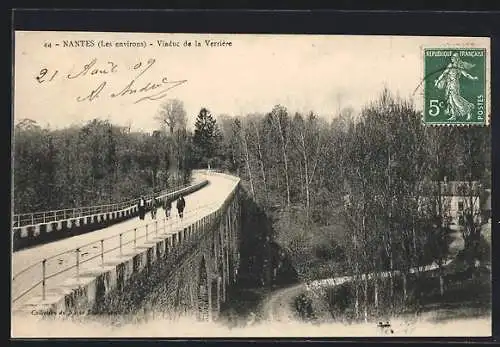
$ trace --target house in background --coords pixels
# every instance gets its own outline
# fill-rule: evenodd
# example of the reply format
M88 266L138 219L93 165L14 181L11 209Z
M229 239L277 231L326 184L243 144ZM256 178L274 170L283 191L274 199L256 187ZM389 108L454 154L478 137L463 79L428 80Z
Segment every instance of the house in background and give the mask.
M483 188L479 181L448 181L446 176L443 181L423 181L419 182L420 196L418 210L422 213L437 216L441 215L443 218L443 224L453 229L457 229L464 224L464 216L471 211L474 219L477 224L482 224L487 223L491 215L491 190ZM351 195L347 193L343 195L344 208L353 206L354 202Z
M422 182L421 186L423 198L421 204L420 209L431 209L439 216L440 208L445 224L453 228L463 225L464 221L464 214L472 211L473 217L479 219L478 223L482 223L481 197L483 190L479 181L447 181L446 176L443 181L439 181ZM441 200L441 204L439 204L439 196Z
M484 193L481 195L481 210L483 223L488 223L491 217L491 189L486 189L482 192Z

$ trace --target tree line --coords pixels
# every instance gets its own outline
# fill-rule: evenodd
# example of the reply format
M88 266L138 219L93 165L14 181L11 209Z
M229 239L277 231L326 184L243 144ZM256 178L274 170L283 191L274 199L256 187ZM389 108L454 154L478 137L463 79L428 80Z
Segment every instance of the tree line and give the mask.
M81 126L73 126L55 130L41 126L29 118L21 119L14 127L14 213L24 213L111 203L136 198L142 195L189 182L192 170L210 167L224 167L224 154L223 137L215 118L206 107L201 107L194 125L194 132L187 129L187 115L182 100L172 99L160 104L158 111L154 117L159 128L151 132L131 131L130 126L119 126L102 119L94 119Z
M314 113L291 113L284 105L277 105L267 113L233 117L222 115L218 117L223 139L217 159L224 168L241 176L253 198L274 215L278 241L292 256L302 279L315 279L339 270L351 274L358 274L390 270L399 270L406 274L410 268L434 262L442 265L447 258L451 232L450 219L452 212L445 182L459 181L458 193L464 198L463 218L459 229L465 242L465 253L470 264L482 257L478 248L481 236L482 214L478 200L491 185L490 133L488 128L432 127L423 125L421 112L417 112L411 101L395 97L385 89L377 100L368 105L358 114L350 108L344 108L330 123ZM314 271L322 267L324 271Z
M113 125L108 120L94 119L81 126L73 126L55 130L41 126L31 119L22 119L14 127L14 213L24 213L112 203L123 201L189 182L191 175L192 157L192 135L186 128L186 116L182 102L177 101L161 104L157 117L159 128L151 133L131 131L130 127Z

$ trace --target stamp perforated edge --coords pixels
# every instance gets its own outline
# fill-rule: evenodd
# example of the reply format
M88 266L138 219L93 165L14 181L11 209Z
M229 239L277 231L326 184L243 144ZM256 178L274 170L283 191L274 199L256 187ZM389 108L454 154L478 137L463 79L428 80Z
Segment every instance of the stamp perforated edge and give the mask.
M465 49L469 48L480 49L485 49L485 92L487 101L486 104L486 113L484 122L480 123L462 123L458 122L454 123L429 123L425 122L425 96L422 95L422 114L421 121L424 126L429 127L463 127L467 128L472 127L486 127L490 126L491 118L491 106L492 102L491 95L491 40L486 47L484 44L477 44L473 42L459 43L447 43L439 44L439 48L448 49ZM420 76L425 77L425 49L437 49L436 43L431 45L424 45L420 46L421 68ZM422 94L424 93L424 83L422 83L421 90ZM482 39L491 39L488 37L481 37Z

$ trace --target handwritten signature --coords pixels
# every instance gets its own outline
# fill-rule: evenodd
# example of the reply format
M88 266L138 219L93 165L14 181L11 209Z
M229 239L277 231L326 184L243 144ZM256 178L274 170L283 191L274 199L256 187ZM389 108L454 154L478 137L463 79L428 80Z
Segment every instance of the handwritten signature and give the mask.
M83 96L77 96L75 101L82 102L86 101L91 102L101 97L106 95L112 99L134 95L139 97L132 103L136 104L143 101L152 101L162 99L167 95L169 91L187 82L187 80L170 80L166 77L162 77L155 79L149 79L145 78L145 74L156 64L156 59L152 58L145 63L139 62L130 68L138 73L126 84L120 88L112 88L111 83L107 80L102 82ZM67 74L66 78L70 80L85 78L85 76L108 75L119 73L119 67L116 63L109 61L99 67L98 61L95 57L76 72ZM49 74L48 69L44 68L40 72L35 78L40 84L52 81L58 75L58 70Z

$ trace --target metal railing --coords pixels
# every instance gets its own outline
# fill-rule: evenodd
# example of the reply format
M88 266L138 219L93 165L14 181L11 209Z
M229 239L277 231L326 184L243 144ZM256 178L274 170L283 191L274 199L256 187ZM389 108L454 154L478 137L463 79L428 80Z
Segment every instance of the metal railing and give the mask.
M28 294L37 289L41 290L42 301L46 299L47 291L47 282L69 271L74 270L78 281L80 277L82 265L96 259L100 258L100 266L104 268L106 259L120 257L132 252L136 252L139 246L138 241L157 238L162 233L174 234L186 228L194 228L196 232L205 227L225 210L235 196L238 185L236 185L223 202L212 203L199 206L185 213L182 219L173 217L153 220L147 223L114 235L91 242L46 258L30 265L15 273L12 278L12 291L13 303L17 302ZM208 181L204 180L196 184L183 189L193 189L197 186L205 185ZM229 176L233 179L240 180L234 176ZM166 234L161 237L168 238Z
M239 180L240 178L238 177L226 170L217 168L212 168L208 169L202 170L206 175L213 175L215 174L224 176L227 178L234 180Z
M200 206L184 214L183 219L173 217L153 220L138 227L130 229L119 234L88 243L72 249L44 259L31 265L16 273L12 279L12 287L13 295L17 285L21 286L24 280L34 279L34 283L30 284L27 288L17 290L19 294L13 297L14 303L36 289L41 288L42 299L45 300L47 288L47 281L53 279L62 274L74 269L76 277L79 278L82 267L82 265L100 257L100 265L104 268L106 259L109 255L114 258L118 256L122 257L126 251L135 252L138 246L138 241L148 241L157 237L161 233L169 232L174 233L187 227L200 225L199 220L203 220L203 218L193 219L191 224L190 217L196 217L200 211L205 210L204 216L209 215L221 207L214 203ZM64 263L69 263L71 264L64 267ZM117 251L117 254L110 254ZM161 228L158 224L162 224Z
M12 227L14 228L54 222L75 218L79 218L102 213L117 212L134 206L139 198L117 203L85 207L81 207L66 209L21 214L16 214L13 216ZM162 196L187 188L193 184L187 184L185 185L177 185L168 189L152 194L145 195L146 201L150 201L153 196Z

